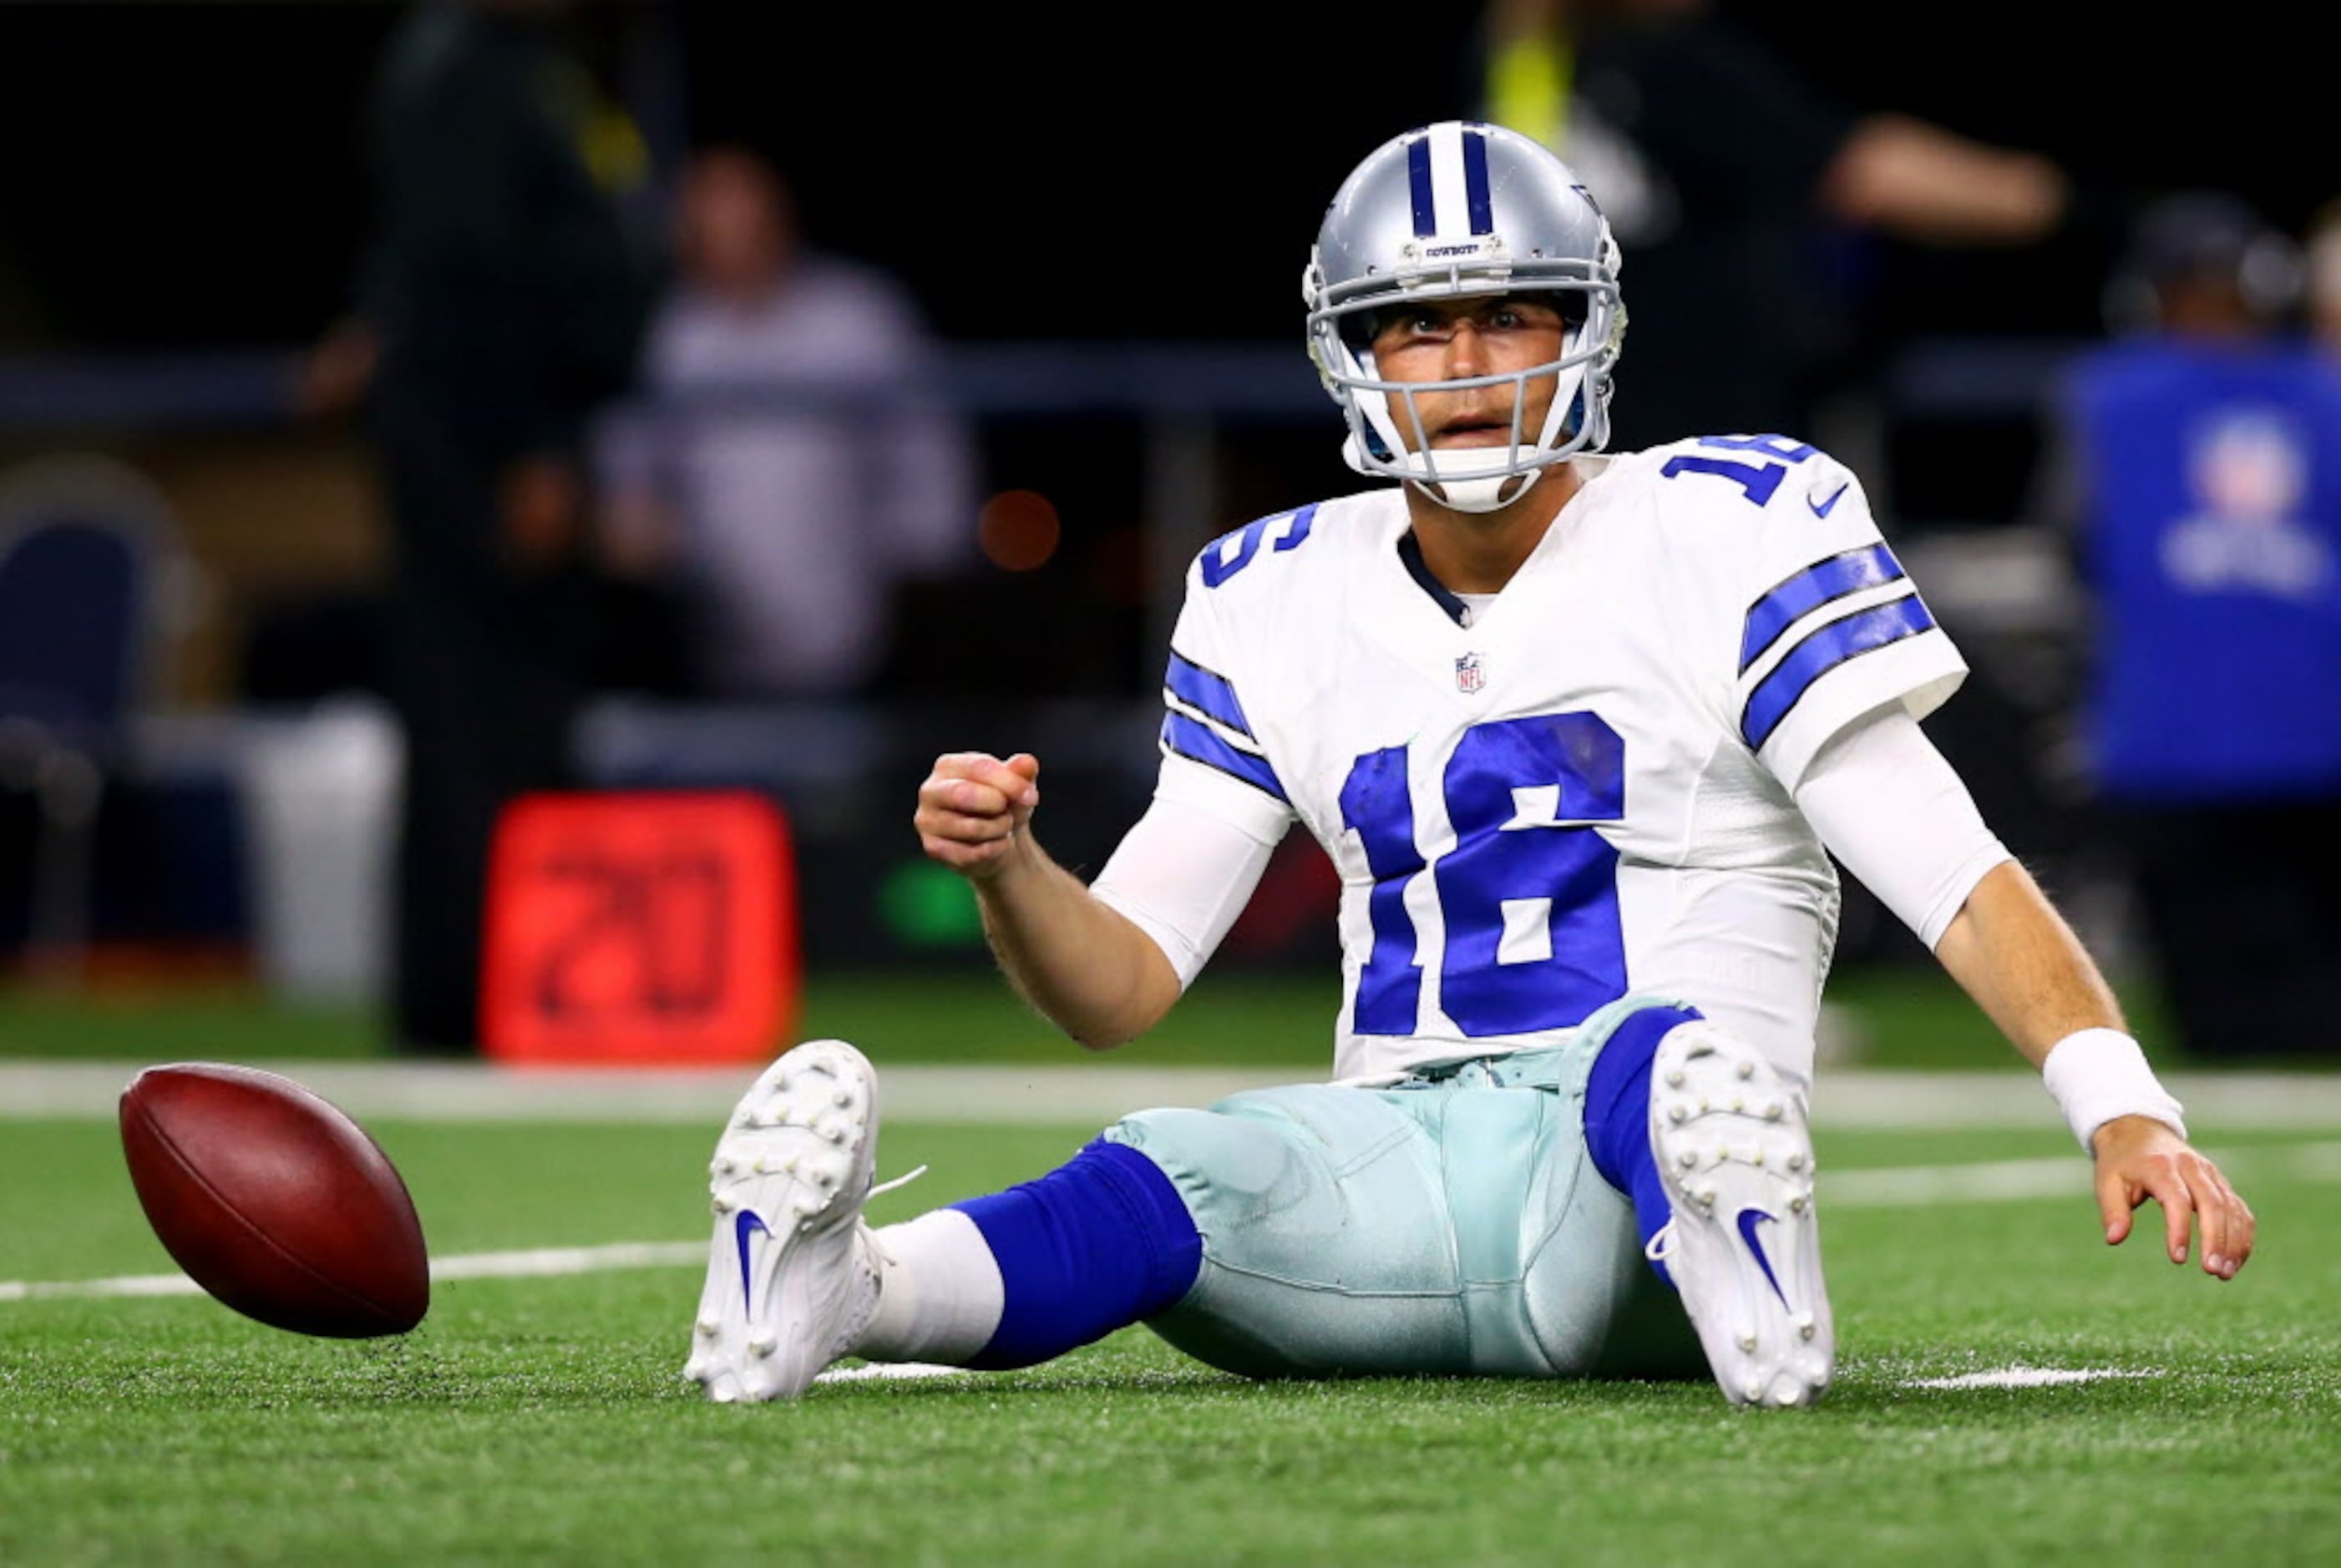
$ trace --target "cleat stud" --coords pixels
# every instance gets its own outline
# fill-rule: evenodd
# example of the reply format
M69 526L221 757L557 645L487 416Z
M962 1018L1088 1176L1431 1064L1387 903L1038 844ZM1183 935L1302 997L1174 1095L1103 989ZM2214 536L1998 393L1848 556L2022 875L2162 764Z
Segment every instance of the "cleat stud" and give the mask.
M1800 1325L1798 1330L1800 1338L1810 1342L1816 1335L1817 1329L1814 1324L1808 1322Z
M761 1334L750 1338L748 1347L752 1354L759 1357L768 1357L775 1352L778 1346L777 1337L770 1334Z
M726 1386L711 1384L709 1390L710 1398L715 1403L723 1404L736 1403L738 1396L737 1392Z
M712 1198L711 1206L712 1213L719 1216L730 1214L736 1206L726 1196L719 1195Z
M1669 1120L1679 1126L1688 1120L1689 1112L1686 1107L1679 1103L1669 1107L1668 1112Z
M703 1337L713 1337L719 1331L720 1324L717 1319L708 1316L701 1316L695 1323L696 1333Z
M1808 1200L1800 1195L1791 1198L1788 1206L1792 1213L1800 1215L1806 1212L1808 1206Z
M1751 1353L1757 1348L1757 1336L1752 1334L1744 1334L1739 1335L1737 1342L1739 1349L1743 1352Z
M750 1399L761 1401L771 1397L777 1388L772 1379L759 1371L752 1371L742 1378L742 1390Z
M715 1162L715 1169L719 1174L727 1175L734 1173L738 1168L738 1161L730 1156L718 1156Z
M1681 1069L1678 1068L1668 1071L1665 1077L1665 1081L1668 1086L1673 1087L1681 1087L1685 1080Z
M1737 1067L1737 1076L1743 1080L1747 1080L1752 1077L1754 1070L1754 1062L1743 1060Z
M1694 1167L1698 1160L1695 1150L1685 1148L1678 1157L1678 1163L1686 1169Z
M1767 1120L1778 1121L1783 1118L1785 1107L1778 1102L1770 1102L1764 1107L1763 1115Z
M1764 1385L1759 1382L1750 1382L1745 1388L1745 1396L1748 1403L1758 1404L1762 1402L1764 1392Z
M824 1131L822 1136L832 1145L842 1145L846 1139L846 1132L843 1128L833 1126Z
M792 1154L784 1157L781 1165L780 1169L782 1174L793 1174L798 1166L798 1157Z
M841 1109L850 1107L852 1102L851 1093L841 1087L832 1097L832 1105Z
M768 1173L768 1163L764 1156L760 1156L754 1160L752 1167L753 1174L762 1175Z
M1804 1169L1808 1162L1805 1156L1800 1153L1791 1153L1787 1161L1788 1168L1793 1171L1800 1171Z

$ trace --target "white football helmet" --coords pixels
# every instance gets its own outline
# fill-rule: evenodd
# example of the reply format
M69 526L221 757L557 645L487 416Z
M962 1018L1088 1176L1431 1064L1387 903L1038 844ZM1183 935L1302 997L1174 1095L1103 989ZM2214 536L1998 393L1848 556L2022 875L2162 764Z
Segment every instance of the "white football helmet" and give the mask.
M1400 479L1457 511L1487 511L1516 501L1552 463L1606 444L1612 371L1622 343L1626 317L1617 281L1621 258L1602 212L1569 166L1539 142L1498 125L1444 121L1399 136L1371 153L1347 178L1328 210L1304 277L1310 357L1350 426L1343 457L1360 473ZM1549 293L1569 325L1560 359L1527 370L1457 381L1402 384L1380 378L1370 348L1377 311L1429 299ZM1514 422L1508 446L1439 455L1429 452L1415 396L1504 383L1514 386ZM1522 429L1528 382L1542 376L1559 383L1541 430Z

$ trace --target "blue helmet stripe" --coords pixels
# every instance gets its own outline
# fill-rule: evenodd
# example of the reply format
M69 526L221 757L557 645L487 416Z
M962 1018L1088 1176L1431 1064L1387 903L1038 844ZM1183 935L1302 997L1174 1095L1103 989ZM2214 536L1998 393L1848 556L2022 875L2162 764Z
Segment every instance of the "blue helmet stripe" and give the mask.
M1487 134L1479 128L1467 128L1461 138L1469 230L1474 235L1492 233L1494 226L1491 200Z
M1425 134L1409 144L1408 154L1413 228L1417 237L1430 236L1436 233L1435 202L1429 137Z
M1914 592L1830 623L1808 635L1758 684L1743 709L1740 728L1750 750L1759 750L1806 692L1830 671L1860 656L1934 629L1936 622Z

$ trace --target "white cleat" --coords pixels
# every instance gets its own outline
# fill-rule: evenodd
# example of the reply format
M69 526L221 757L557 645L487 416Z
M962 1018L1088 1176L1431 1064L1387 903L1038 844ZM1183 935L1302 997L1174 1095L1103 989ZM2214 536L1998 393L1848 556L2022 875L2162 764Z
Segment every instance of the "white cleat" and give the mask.
M821 1039L791 1049L759 1077L728 1121L711 1164L711 1196L716 1218L706 1280L684 1375L719 1403L796 1397L854 1344L877 1306L879 1255L861 1212L872 1186L877 1128L875 1071L861 1052L842 1041Z
M1652 1150L1673 1207L1673 1219L1652 1241L1649 1255L1667 1265L1723 1393L1735 1404L1776 1406L1810 1405L1824 1394L1833 1372L1835 1329L1821 1269L1809 1130L1798 1099L1758 1052L1710 1022L1700 1019L1675 1027L1656 1049L1649 1122Z

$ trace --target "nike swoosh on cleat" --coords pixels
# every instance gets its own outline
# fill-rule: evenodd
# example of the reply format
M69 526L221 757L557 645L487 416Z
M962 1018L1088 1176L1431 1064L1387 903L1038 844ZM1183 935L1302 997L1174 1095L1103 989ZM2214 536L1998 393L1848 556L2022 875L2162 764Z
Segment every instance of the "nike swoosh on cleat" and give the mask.
M1825 501L1814 501L1808 495L1808 503L1815 517L1827 518L1849 488L1850 481L1844 484Z
M1758 1222L1777 1223L1777 1217L1753 1207L1740 1210L1737 1222L1738 1232L1786 1310L1794 1310L1788 1303L1765 1252L1755 1235L1755 1227Z
M772 1234L762 1217L751 1210L743 1209L735 1219L735 1235L738 1247L743 1290L743 1315L747 1315L752 1294L750 1245L751 1234L760 1231L768 1236Z

